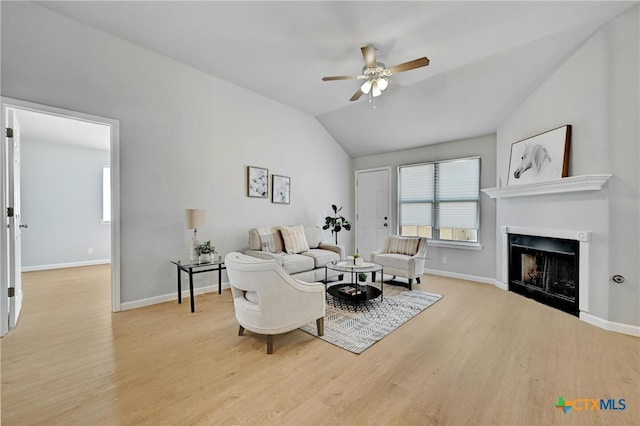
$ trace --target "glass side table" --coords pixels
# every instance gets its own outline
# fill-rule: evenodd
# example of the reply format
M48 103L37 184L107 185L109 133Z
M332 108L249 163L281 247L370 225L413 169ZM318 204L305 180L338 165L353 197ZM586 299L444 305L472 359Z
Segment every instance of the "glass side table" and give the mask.
M222 270L226 268L223 258L220 256L217 260L213 260L208 262L193 261L187 260L173 260L170 262L177 266L177 279L178 303L182 303L181 284L181 276L182 272L186 272L189 277L189 283L191 312L193 313L195 309L195 304L193 290L193 275L206 272L218 271L218 294L221 294L222 276Z

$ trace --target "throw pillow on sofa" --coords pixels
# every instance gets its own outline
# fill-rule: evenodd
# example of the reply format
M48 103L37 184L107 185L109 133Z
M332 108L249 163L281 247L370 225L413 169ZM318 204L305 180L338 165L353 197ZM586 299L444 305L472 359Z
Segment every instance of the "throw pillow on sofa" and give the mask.
M284 241L285 248L286 254L296 254L304 252L309 251L309 246L306 237L304 227L303 225L298 225L296 226L281 226L280 230Z
M389 246L387 252L390 253L402 254L406 255L413 256L417 253L419 242L419 238L411 238L395 236L391 236L389 242Z
M277 253L281 253L283 250L283 245L281 236L279 231L277 227L267 226L263 227L257 227L256 230L259 236L259 241L256 241L255 244L250 240L250 248L257 250L261 250L265 252ZM257 247L252 247L251 245L257 245ZM251 234L250 237L251 240Z
M318 248L323 241L323 236L322 229L317 226L310 226L305 228L305 235L310 249L314 249Z

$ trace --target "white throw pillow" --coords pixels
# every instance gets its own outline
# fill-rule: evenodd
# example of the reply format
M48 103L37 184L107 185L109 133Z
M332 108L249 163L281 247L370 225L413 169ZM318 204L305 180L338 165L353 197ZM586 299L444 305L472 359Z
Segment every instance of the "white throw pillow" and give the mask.
M305 227L305 235L310 249L314 249L319 247L319 246L322 241L323 237L321 228L316 226L311 226L309 227Z
M298 225L296 226L283 226L280 228L284 243L287 254L295 254L304 252L309 251L309 246L306 237L303 225Z

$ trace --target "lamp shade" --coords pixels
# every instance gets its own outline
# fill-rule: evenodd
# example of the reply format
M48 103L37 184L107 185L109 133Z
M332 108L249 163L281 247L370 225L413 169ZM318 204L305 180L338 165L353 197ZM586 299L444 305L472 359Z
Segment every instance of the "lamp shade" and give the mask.
M206 223L206 209L185 209L185 217L186 229L197 229Z

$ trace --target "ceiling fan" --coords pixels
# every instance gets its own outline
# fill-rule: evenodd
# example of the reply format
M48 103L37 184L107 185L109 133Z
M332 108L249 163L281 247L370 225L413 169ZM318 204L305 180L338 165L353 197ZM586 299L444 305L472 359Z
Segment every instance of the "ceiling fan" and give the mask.
M429 60L426 56L387 68L385 64L377 61L376 54L376 50L372 45L362 46L361 51L364 58L365 65L361 75L323 77L322 81L345 80L365 80L359 89L350 99L350 101L356 101L364 94L368 94L370 103L374 97L379 97L388 86L389 82L387 77L391 76L392 74L411 70L429 65Z

